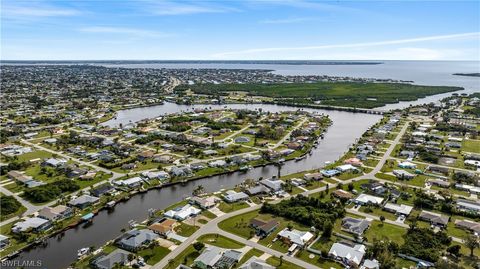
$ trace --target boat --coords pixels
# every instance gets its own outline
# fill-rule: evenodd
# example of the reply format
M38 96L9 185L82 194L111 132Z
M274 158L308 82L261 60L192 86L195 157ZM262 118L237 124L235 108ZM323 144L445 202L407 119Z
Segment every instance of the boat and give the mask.
M82 248L77 251L77 255L78 259L81 259L82 257L90 252L90 248Z
M92 213L88 213L81 217L81 220L84 222L92 222L93 220L94 214Z
M278 160L277 163L280 164L284 163L286 161L284 160L286 159L282 158Z
M299 161L304 159L308 156L307 155L303 155L298 157L297 158L296 156L295 161Z
M252 168L252 166L248 165L244 166L243 166L238 169L243 172L253 169Z

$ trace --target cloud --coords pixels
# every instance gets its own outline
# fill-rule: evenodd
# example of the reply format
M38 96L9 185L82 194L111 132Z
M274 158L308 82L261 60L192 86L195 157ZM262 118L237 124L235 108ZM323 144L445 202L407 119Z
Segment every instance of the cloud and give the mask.
M160 32L142 29L130 28L119 27L101 26L90 26L92 27L88 27L80 28L79 31L89 33L101 33L116 34L129 35L141 37L167 37L172 35Z
M192 14L213 13L220 13L235 12L240 11L235 8L222 6L218 5L207 4L204 2L184 2L162 1L149 1L146 6L147 10L151 13L155 15L188 15Z
M9 18L32 17L56 17L75 16L81 14L81 12L77 10L68 8L64 8L48 6L34 5L25 6L21 5L3 5L1 13L3 17Z
M304 17L298 17L300 18L295 18L277 19L267 19L260 21L259 22L259 23L266 24L286 24L299 23L304 22L317 20L316 18Z
M212 56L216 58L221 58L238 55L245 55L259 53L277 52L294 51L324 50L328 49L355 48L361 48L382 46L403 44L425 42L429 41L446 40L471 39L480 39L480 32L474 32L472 33L465 33L446 35L442 35L422 37L406 39L390 40L373 42L355 43L346 44L324 45L313 46L291 47L282 47L260 48L249 49L238 51L218 53Z

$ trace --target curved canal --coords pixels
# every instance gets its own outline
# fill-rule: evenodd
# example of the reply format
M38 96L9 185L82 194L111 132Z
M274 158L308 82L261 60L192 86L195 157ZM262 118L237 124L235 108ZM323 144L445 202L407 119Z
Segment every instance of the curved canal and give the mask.
M76 258L77 250L84 247L99 246L120 235L122 228L127 228L130 220L140 221L146 219L148 215L147 211L151 208L162 209L191 195L192 191L199 185L203 185L206 191L211 192L233 187L248 178L268 177L276 174L276 168L272 166L254 168L246 173L238 172L226 175L216 176L188 182L184 185L177 185L153 190L133 196L130 200L116 205L114 211L101 211L94 219L93 223L88 226L81 225L67 231L63 235L50 238L45 246L36 247L21 253L14 259L19 260L41 260L43 269L67 268ZM376 115L326 110L304 109L310 111L327 114L332 119L333 124L328 130L324 138L310 156L298 162L292 161L286 162L282 169L282 175L322 167L326 161L332 161L339 158L357 138L361 136L366 130L380 119L381 115ZM137 121L144 118L152 118L163 114L184 111L188 111L200 106L185 106L168 103L163 105L119 111L117 118L106 123L111 126ZM260 109L272 112L299 109L294 107L271 105L229 105L228 108L239 108ZM206 106L214 108L219 106Z

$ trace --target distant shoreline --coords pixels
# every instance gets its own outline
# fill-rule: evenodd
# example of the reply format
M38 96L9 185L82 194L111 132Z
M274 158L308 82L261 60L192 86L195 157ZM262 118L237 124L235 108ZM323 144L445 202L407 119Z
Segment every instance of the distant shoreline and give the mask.
M476 77L480 77L480 73L454 73L453 75L457 76L461 76Z
M55 60L49 61L43 60L6 60L4 61L0 61L1 64L70 64L86 64L90 63L99 64L151 64L266 64L289 65L377 65L384 63L380 61L347 61L325 60L90 60L92 61L84 60Z

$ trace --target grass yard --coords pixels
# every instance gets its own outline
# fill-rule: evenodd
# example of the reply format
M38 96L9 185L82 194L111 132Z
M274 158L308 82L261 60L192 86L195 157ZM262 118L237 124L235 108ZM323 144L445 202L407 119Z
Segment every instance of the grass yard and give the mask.
M138 255L143 257L145 261L148 265L153 265L157 263L170 252L170 250L164 247L158 246L154 246L153 248L149 248L138 251Z
M239 249L245 246L245 245L234 240L217 234L206 234L198 238L198 241L202 242L202 243L219 247L229 249Z
M222 212L227 213L231 212L245 208L249 207L249 205L247 203L243 202L231 203L227 203L222 201L218 206L218 207Z
M238 268L240 266L252 257L255 256L255 257L259 257L264 254L264 252L253 248L243 255L239 262L234 266L234 268Z
M480 153L480 141L476 140L463 140L462 145L462 150L467 152Z
M181 236L188 237L192 235L195 231L199 229L199 227L195 226L188 225L182 222L180 222L179 225L174 228L174 230L177 234Z
M193 247L193 245L190 245L181 253L175 258L170 260L168 264L165 268L166 269L173 269L177 268L180 264L189 265L191 265L194 261L200 254L200 252L197 252Z
M379 221L374 220L371 224L368 230L366 231L365 236L369 242L373 242L374 238L380 239L385 237L401 245L404 243L404 237L407 233L407 229L394 225L386 223L382 223Z

